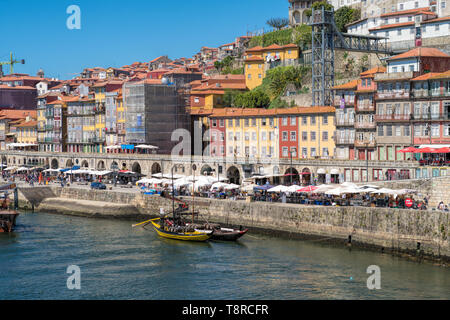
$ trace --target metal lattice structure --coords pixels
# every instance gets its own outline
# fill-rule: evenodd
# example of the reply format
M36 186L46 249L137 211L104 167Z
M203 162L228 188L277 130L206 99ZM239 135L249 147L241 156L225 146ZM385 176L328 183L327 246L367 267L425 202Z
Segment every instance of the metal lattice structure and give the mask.
M334 55L335 49L343 49L350 51L384 54L389 54L391 53L387 45L387 38L375 37L376 36L354 35L339 32L335 24L334 15L334 10L329 11L322 8L319 10L312 9L312 13L310 25L312 29L312 106L323 106L332 105L333 99L332 88L334 85Z

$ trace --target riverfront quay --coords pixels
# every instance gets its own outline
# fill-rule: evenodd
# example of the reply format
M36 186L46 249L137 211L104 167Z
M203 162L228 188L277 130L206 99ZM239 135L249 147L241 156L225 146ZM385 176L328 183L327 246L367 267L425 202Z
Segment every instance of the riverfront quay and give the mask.
M152 229L132 228L130 221L97 219L41 213L21 213L15 232L9 235L0 235L0 267L2 271L0 285L0 296L4 299L128 299L235 300L273 299L288 300L315 299L450 299L450 269L424 263L420 264L384 254L340 246L330 246L314 241L293 241L254 233L247 235L235 243L212 242L204 243L180 242L159 238ZM78 265L81 271L81 290L68 290L66 284L68 276L66 270L69 265ZM381 290L369 290L365 284L369 275L366 271L369 265L378 265L381 270Z
M449 226L449 212L355 207L329 207L274 203L221 200L197 198L195 202L195 210L200 213L201 219L228 225L243 225L252 231L268 233L285 237L312 240L319 242L337 243L342 246L361 247L386 253L405 256L417 261L430 260L446 266L450 262ZM29 209L33 206L36 211L92 217L98 217L138 221L157 216L161 207L167 212L171 212L172 202L159 196L144 195L134 190L123 189L102 191L84 188L38 187L29 187L19 189L20 206ZM190 204L193 199L189 197L182 199Z

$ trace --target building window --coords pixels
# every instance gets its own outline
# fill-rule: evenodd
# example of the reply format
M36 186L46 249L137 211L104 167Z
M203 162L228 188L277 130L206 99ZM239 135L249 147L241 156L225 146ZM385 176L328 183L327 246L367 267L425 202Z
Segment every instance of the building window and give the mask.
M213 119L212 122L212 127L217 127L217 120Z
M440 25L438 24L436 24L435 27L435 31L439 31L439 29Z
M393 134L392 129L392 125L386 125L386 136L392 136Z
M303 125L307 125L307 118L308 117L304 116L302 118L302 123Z
M316 125L316 117L315 116L311 116L310 119L311 126L312 125Z
M384 136L384 132L383 128L384 129L383 125L378 125L378 136Z
M222 119L220 120L219 121L219 125L220 127L224 127L224 120Z
M261 134L261 137L262 141L266 141L267 139L267 134L264 130Z
M252 141L256 141L257 140L256 137L256 132L253 131L252 134Z
M322 140L324 141L328 141L328 132L326 131L325 130L322 134Z
M316 148L311 148L311 157L316 157Z
M316 141L316 133L317 132L314 131L310 132L311 141Z
M307 132L303 131L302 134L302 141L307 141Z
M291 116L290 120L292 120L290 122L291 126L297 125L296 124L296 117L292 116Z
M287 126L288 122L288 118L287 117L283 117L282 120L282 124L285 126Z
M234 120L230 119L228 121L228 126L231 127L233 126L233 121Z
M282 134L282 141L288 141L288 132L287 131L283 131Z
M410 125L405 125L404 128L404 136L410 136Z
M328 116L324 116L322 117L323 123L323 125L327 125L328 123Z
M290 134L290 141L296 141L296 131L291 131Z
M289 154L288 150L288 147L283 147L282 150L283 157L288 157L288 152Z

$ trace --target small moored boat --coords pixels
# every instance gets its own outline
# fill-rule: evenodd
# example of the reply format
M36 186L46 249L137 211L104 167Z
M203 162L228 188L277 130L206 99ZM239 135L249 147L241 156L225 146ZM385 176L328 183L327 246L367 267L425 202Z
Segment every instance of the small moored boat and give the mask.
M170 221L167 221L162 228L161 223L161 218L158 218L150 220L155 230L160 237L177 240L192 241L205 241L209 240L214 233L214 230L209 230L209 232L200 231L192 227L186 226L179 226L171 224Z

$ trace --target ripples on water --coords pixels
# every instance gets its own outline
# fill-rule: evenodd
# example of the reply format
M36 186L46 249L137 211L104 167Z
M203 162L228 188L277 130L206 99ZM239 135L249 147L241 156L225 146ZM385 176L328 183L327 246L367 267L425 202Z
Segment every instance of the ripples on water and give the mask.
M0 234L0 299L277 299L450 299L450 270L425 263L421 264L382 254L341 247L331 247L314 242L286 240L251 234L234 243L209 242L205 243L188 243L158 238L151 229L131 228L131 222L41 214L24 214L19 217L16 231L13 235ZM374 264L380 266L382 290L369 291L366 286L366 268ZM69 265L78 265L81 269L81 290L68 290L66 286L67 277L66 270Z

